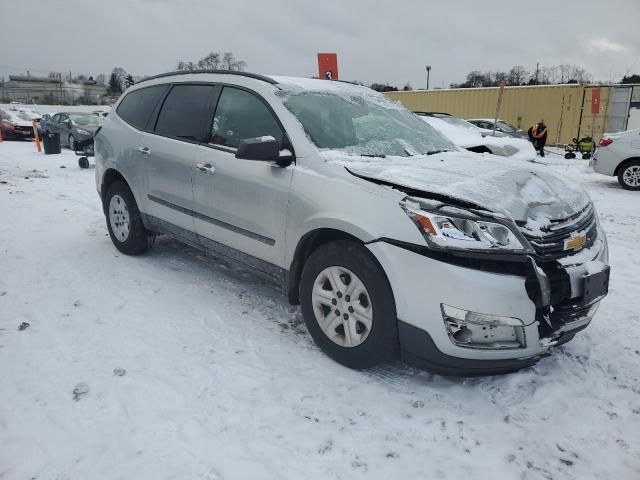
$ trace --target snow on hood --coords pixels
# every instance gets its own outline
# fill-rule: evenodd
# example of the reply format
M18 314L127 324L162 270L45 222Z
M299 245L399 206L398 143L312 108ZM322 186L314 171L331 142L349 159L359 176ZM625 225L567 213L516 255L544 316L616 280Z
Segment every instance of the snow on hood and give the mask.
M523 165L497 156L487 155L480 156L469 152L446 152L438 154L407 157L367 157L351 156L336 150L321 150L320 155L326 162L346 167L355 174L391 183L423 192L452 197L510 217L526 229L534 233L554 219L564 219L584 209L590 202L587 193L579 186L541 166Z
M484 145L484 139L481 134L479 129L473 125L469 124L471 128L465 128L451 124L440 118L428 116L419 116L419 118L437 130L443 135L457 145L464 148L475 147Z

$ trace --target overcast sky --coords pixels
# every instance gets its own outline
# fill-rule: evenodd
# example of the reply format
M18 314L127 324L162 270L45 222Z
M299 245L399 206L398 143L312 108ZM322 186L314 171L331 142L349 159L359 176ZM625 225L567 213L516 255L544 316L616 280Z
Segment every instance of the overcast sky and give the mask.
M439 87L462 81L470 70L507 70L518 63L533 71L537 62L546 65L565 63L579 64L594 76L594 80L617 81L628 71L640 73L640 0L507 0L472 1L466 0L401 0L381 2L370 0L250 0L188 0L44 0L16 1L2 0L0 20L0 76L30 70L33 75L44 75L50 70L97 75L119 65L132 74L147 75L172 70L179 59L196 60L211 51L231 51L248 64L247 71L305 76L317 75L317 52L337 52L340 79L388 83L403 86L407 81L415 88L424 88L426 80L425 64L432 65L431 86Z

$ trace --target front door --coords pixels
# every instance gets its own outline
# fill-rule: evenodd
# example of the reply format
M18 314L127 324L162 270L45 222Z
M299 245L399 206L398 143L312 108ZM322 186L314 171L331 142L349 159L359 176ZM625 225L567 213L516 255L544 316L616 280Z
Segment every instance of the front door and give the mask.
M277 266L282 266L285 225L290 186L294 165L282 168L270 162L236 159L235 152L242 139L266 136L272 136L283 146L290 149L287 137L272 111L260 97L246 90L232 87L224 87L220 96L212 124L212 130L208 145L197 146L193 184L195 207L197 213L194 217L196 231L204 244L223 244Z

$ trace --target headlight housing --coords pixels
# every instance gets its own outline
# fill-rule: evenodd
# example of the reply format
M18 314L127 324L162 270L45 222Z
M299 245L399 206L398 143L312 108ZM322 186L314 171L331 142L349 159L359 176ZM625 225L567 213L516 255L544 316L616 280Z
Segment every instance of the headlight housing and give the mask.
M76 132L82 135L91 135L91 132L88 131L83 129L78 128Z
M525 247L510 227L501 223L483 220L470 214L468 216L461 210L457 213L453 214L437 211L428 211L423 209L420 203L406 199L400 205L418 228L429 245L436 248L454 248L466 250L523 252Z

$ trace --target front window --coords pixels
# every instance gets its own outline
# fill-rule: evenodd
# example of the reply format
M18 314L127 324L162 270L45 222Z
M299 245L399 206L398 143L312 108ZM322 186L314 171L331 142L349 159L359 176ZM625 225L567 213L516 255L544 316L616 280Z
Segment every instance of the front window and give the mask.
M21 120L26 121L30 121L32 120L31 116L23 112L15 112L16 116Z
M292 93L282 92L284 104L300 122L311 141L320 149L339 150L352 155L374 156L383 157L388 155L408 156L453 150L457 150L453 144L411 112L380 95L361 95L355 92L341 93L304 91Z
M95 125L96 126L100 125L99 119L95 116L90 114L70 114L69 117L71 121L74 125L81 126Z
M232 148L237 148L242 140L250 138L265 136L272 136L281 146L284 138L282 130L272 113L258 97L247 91L235 88L225 87L219 99L212 126L211 143Z
M477 127L471 123L461 119L454 117L444 116L443 116L437 118L444 121L454 126L471 130L477 131Z
M506 133L513 133L517 132L517 128L514 126L506 122L502 121L498 121L497 126L500 130Z

